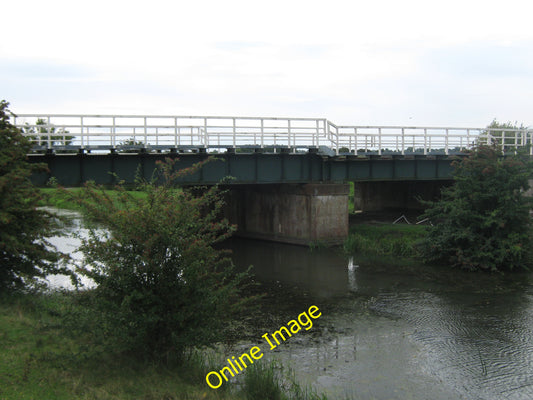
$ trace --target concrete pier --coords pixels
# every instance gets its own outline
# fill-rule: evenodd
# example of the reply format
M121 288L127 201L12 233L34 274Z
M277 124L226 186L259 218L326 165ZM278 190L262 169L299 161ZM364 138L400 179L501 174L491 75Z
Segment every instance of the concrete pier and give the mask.
M229 192L226 213L230 221L238 226L237 236L269 240L294 244L308 245L314 243L319 243L329 245L341 244L346 238L348 234L348 204L349 184L338 184L320 183L318 184L283 184L261 185L234 185Z

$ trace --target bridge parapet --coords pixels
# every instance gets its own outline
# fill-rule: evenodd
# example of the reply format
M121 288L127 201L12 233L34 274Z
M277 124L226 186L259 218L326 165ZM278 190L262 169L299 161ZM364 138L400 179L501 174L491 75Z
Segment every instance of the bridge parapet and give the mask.
M89 150L107 150L188 151L196 149L211 152L222 148L231 149L253 149L259 151L286 149L292 150L329 148L336 154L423 154L448 154L460 153L480 144L496 144L506 151L515 151L521 147L530 146L529 152L533 156L533 129L451 127L364 126L345 126L337 125L324 118L248 117L218 116L111 115L31 114L22 114L12 117L12 122L34 141L34 151Z

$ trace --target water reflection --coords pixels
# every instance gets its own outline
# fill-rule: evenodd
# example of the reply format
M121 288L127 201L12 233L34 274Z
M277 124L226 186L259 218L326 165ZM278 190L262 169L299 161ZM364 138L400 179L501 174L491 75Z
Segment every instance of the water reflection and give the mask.
M356 277L356 272L359 267L359 265L354 264L354 262L353 257L349 257L348 264L348 287L350 291L356 292L358 289Z
M305 336L286 342L276 355L294 366L299 379L317 385L334 396L352 395L358 399L533 399L533 291L530 274L499 276L472 274L454 270L416 266L399 267L383 264L359 263L352 258L347 259L330 250L310 252L303 248L273 244L246 242L234 246L236 262L246 265L253 264L255 273L263 281L277 280L289 287L296 285L307 290L318 304L327 304L332 311L319 325L322 332L320 338Z
M70 263L73 269L82 265L83 256L81 252L77 250L81 243L81 238L88 238L88 231L83 225L81 216L78 212L52 208L47 208L57 215L63 217L64 225L61 234L48 238L49 242L56 247L59 252L70 255L71 260ZM71 290L75 288L68 276L62 275L48 275L46 280L50 288L55 289L66 289ZM94 281L83 276L80 280L84 288L89 288L94 286Z
M232 257L236 265L242 269L253 264L253 272L261 282L280 282L287 287L296 287L306 290L319 297L328 297L346 292L347 278L346 272L347 268L346 259L337 250L325 249L311 251L306 247L254 240L238 239L233 239L225 245L233 251Z

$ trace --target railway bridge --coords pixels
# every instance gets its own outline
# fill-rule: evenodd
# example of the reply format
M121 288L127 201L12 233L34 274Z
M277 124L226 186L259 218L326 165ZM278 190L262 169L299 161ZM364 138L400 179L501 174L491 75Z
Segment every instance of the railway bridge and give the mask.
M515 151L527 145L532 156L533 129L518 129L455 127L339 126L324 118L289 118L267 117L115 115L22 114L12 117L12 121L34 144L29 160L48 164L49 171L32 177L36 184L45 185L52 176L63 186L77 186L88 180L103 184L114 184L117 176L127 183L133 183L137 174L149 180L158 161L168 157L177 158L176 168L186 168L209 157L213 159L196 173L182 178L181 185L211 185L231 176L227 213L231 221L237 223L240 235L297 244L322 243L341 243L348 233L348 182L355 182L354 200L358 208L365 210L417 207L415 197L431 198L437 195L442 185L451 182L452 161L478 144L494 144L506 151Z

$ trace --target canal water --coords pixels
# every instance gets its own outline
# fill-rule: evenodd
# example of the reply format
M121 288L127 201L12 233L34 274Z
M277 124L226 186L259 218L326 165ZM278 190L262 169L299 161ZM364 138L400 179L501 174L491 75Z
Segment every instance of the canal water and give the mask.
M252 270L267 291L274 290L283 312L296 316L312 305L317 305L323 314L309 331L300 332L270 351L261 337L243 342L231 355L237 355L239 349L245 351L256 345L260 346L268 357L290 365L299 381L311 385L334 398L373 399L444 399L495 400L502 399L533 400L533 273L522 273L507 275L474 274L442 267L433 267L376 260L364 260L362 256L344 257L338 250L322 249L311 251L307 248L266 242L233 239L229 244L236 265L241 268L253 265ZM51 240L64 251L74 251L77 243L75 238L57 237ZM71 213L73 224L65 230L85 234L77 216ZM68 283L60 277L50 277L52 286L63 286ZM270 332L279 329L278 325L270 327Z

